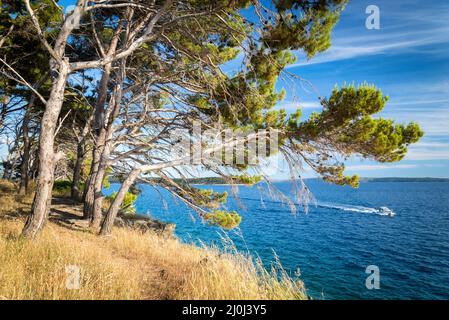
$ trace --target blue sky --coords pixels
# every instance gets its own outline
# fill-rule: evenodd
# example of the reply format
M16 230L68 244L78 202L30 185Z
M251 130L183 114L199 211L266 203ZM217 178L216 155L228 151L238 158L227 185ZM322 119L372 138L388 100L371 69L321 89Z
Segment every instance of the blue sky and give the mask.
M380 116L392 118L398 122L417 121L425 131L425 135L420 142L410 147L409 153L402 162L391 164L382 164L354 159L347 163L348 173L372 177L394 176L433 177L449 177L449 1L420 1L400 0L390 1L356 0L349 3L333 33L332 48L308 62L299 52L297 63L288 67L289 71L311 82L321 96L328 96L335 84L368 82L377 85L391 99ZM315 110L319 110L315 92L302 87L298 80L293 91L287 88L290 94L280 105L288 110L295 110L298 104L303 106L305 116ZM365 26L365 21L368 16L365 12L367 5L377 5L380 10L380 30L368 30ZM281 82L279 86L286 85Z

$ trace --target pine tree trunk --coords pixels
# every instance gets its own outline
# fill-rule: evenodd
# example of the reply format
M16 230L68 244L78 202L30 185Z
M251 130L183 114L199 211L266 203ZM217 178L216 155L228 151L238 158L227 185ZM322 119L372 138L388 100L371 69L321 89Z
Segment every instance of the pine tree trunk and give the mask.
M34 104L36 97L35 93L31 97L24 116L22 129L23 139L23 154L21 166L21 177L19 191L19 195L24 195L28 192L29 174L30 151L31 147L31 141L29 135L29 123L31 110Z
M0 112L0 130L3 129L3 125L6 118L7 112L7 105L6 103L2 103L2 108Z
M82 172L85 153L85 140L83 139L78 143L77 147L77 151L76 160L73 173L72 185L71 192L71 197L77 201L80 197L80 190L79 186L81 179L81 174Z
M39 157L38 153L39 154L38 150L36 150L33 155L32 158L32 164L30 168L30 176L31 180L36 180L38 175Z
M102 206L102 189L103 181L105 174L105 167L102 161L102 155L104 151L106 138L106 133L104 128L102 128L97 139L96 151L95 155L96 167L96 173L93 179L92 186L93 190L93 194L92 203L90 207L91 211L91 221L90 225L94 228L99 227L102 217L101 204Z
M112 137L114 130L114 122L119 113L121 104L123 83L125 78L126 60L122 58L120 65L120 67L112 95L109 103L109 107L105 115L105 122L100 131L97 141L97 146L99 150L99 157L98 170L95 178L94 189L94 199L91 226L95 228L99 226L102 218L103 193L102 192L103 182L105 177L112 146Z
M94 185L96 173L98 168L96 168L95 163L93 158L92 160L92 165L91 163L90 173L85 185L83 197L83 219L90 220L91 220L92 215L93 211L94 193Z
M25 137L25 132L24 134L24 147L22 160L21 169L21 177L19 191L19 195L24 195L28 193L29 177L28 173L29 173L30 150L31 148L30 137L29 139L28 134L27 132Z
M101 159L100 161L98 169L95 179L94 184L94 199L92 209L92 216L91 225L94 229L100 225L102 217L102 212L103 196L102 192L103 180L104 180L106 171L105 164L101 163L102 161Z
M32 207L32 211L28 217L22 233L23 237L33 238L39 233L45 224L49 213L51 203L52 191L54 180L54 173L55 167L58 157L54 149L54 142L57 123L63 102L64 98L64 92L69 71L69 65L67 60L62 60L58 68L52 72L57 75L53 80L51 92L43 115L39 143L39 164L37 188Z
M3 175L3 179L8 180L10 180L14 178L14 174L18 160L19 152L18 154L17 150L19 146L18 140L15 140L13 146L10 148L8 148L8 153L7 158L3 163L4 170Z
M88 183L84 200L84 209L83 207L84 218L89 219L91 225L99 225L98 219L102 217L94 217L94 204L96 192L96 186L101 156L104 144L104 134L100 134L96 140L96 145L93 150L92 159L91 172Z
M129 189L141 172L139 169L134 169L121 185L120 189L111 205L101 226L100 235L105 236L110 235L111 233L114 222L125 196Z
M113 123L118 114L120 107L119 102L116 101L113 112L109 113L109 120L106 127L107 128L103 128L99 138L100 144L101 154L99 155L98 168L97 173L95 178L94 189L94 194L93 215L92 226L99 226L102 216L103 195L102 191L103 183L105 177L112 146ZM121 99L121 93L119 97Z
M96 177L95 185L94 186L95 190L94 194L95 194L93 209L93 219L92 226L99 226L99 223L102 217L103 198L102 188L104 179L105 179L108 162L111 150L111 139L108 139L105 143L102 154L100 158L99 165Z
M107 64L104 68L98 91L98 96L95 107L93 125L93 131L96 138L95 144L92 153L92 162L89 176L85 186L83 197L84 206L83 209L83 218L91 221L93 220L95 193L95 182L102 150L101 148L104 144L104 139L102 139L101 134L104 130L104 107L107 97L108 83L110 78L111 68L111 64Z
M6 160L3 164L3 168L4 168L2 179L5 180L10 180L11 176L11 164L7 161Z

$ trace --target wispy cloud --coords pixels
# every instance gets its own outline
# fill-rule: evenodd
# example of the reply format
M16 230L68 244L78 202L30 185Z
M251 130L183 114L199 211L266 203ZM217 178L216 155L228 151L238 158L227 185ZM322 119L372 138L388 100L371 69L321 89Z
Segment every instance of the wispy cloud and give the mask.
M419 143L415 145L410 146L407 154L404 160L449 160L449 143L430 143L422 142L424 143Z
M424 52L428 54L447 54L448 47L440 44L449 43L449 21L447 17L449 13L449 6L444 1L438 4L430 5L421 2L411 3L407 1L384 1L378 0L376 4L381 8L381 30L366 30L365 25L365 8L369 3L365 1L350 2L346 11L332 36L332 47L327 51L318 55L308 62L300 52L301 61L288 67L293 68L300 66L312 65L375 55L390 55L411 52Z
M433 99L446 100L449 98L449 79L446 77L445 79L437 81L429 81L429 79L409 79L405 82L390 84L388 89L393 92L400 92L404 94L394 99L399 102L403 102L424 101Z
M322 108L322 107L319 101L285 101L278 103L276 107L278 109L284 109L287 111L291 112L296 111L299 107L303 109L318 109Z
M418 106L427 105L444 104L449 106L449 99L422 99L420 100L415 100L397 101L393 101L388 103L389 106Z
M429 160L449 160L449 151L440 150L424 151L419 151L419 149L410 149L405 159L406 160L416 160L420 161Z
M425 32L413 32L403 33L399 35L393 35L388 33L382 36L373 38L369 36L361 37L362 36L348 37L343 40L336 40L334 45L327 51L308 61L303 58L300 62L287 66L287 68L294 68L300 66L304 66L331 62L350 59L359 57L376 55L405 53L420 47L428 45L445 43L449 43L449 27L429 30Z
M389 109L382 113L382 116L388 118L399 119L398 123L399 122L404 122L415 121L421 126L425 133L425 136L449 136L449 108L443 108L412 109Z

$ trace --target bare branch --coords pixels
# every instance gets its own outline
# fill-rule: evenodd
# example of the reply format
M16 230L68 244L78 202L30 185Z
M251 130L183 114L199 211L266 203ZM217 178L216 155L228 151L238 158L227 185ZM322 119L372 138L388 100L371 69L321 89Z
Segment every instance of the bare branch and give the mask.
M26 86L35 93L38 98L45 104L46 104L46 101L42 95L31 85L13 68L5 61L1 58L0 57L0 62L1 62L9 69L19 78L19 82L24 85Z
M34 26L37 31L38 36L41 42L45 47L54 59L61 62L61 58L54 50L50 45L46 39L40 26L37 16L36 16L34 11L31 6L30 1L31 0L25 0L25 4L28 12L29 13Z
M144 30L143 35L138 38L128 46L122 51L114 55L109 55L102 59L91 61L72 63L70 64L72 72L73 71L84 69L97 68L105 65L112 62L126 57L131 54L144 43L152 39L156 35L152 35L154 27L159 20L162 16L172 4L175 0L167 0L162 7L154 16L150 21Z
M3 36L0 40L0 48L2 47L7 38L13 30L14 29L14 25L11 25L8 31L5 36Z

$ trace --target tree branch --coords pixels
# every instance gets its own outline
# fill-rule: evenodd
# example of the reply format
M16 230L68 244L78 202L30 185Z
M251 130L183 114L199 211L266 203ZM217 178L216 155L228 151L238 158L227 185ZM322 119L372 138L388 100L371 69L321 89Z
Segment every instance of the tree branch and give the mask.
M5 61L1 58L0 57L0 62L1 62L9 69L19 78L19 82L24 85L28 87L29 89L33 91L34 94L45 104L46 104L46 101L42 95L31 85L13 68Z

